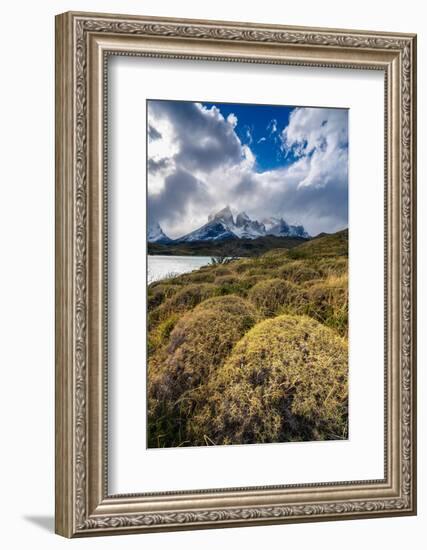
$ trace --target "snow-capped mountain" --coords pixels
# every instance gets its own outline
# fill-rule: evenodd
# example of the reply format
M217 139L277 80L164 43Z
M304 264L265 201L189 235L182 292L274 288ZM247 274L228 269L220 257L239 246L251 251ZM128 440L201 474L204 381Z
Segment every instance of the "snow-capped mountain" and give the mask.
M241 238L246 238L253 239L262 236L266 234L265 225L255 220L251 220L245 212L242 212L237 215L235 222L235 228L234 232Z
M296 237L309 238L310 236L305 230L302 225L289 225L283 218L272 217L262 220L265 227L267 234L272 235L279 236Z
M245 239L254 239L268 235L272 235L280 237L296 237L309 238L309 234L305 230L303 226L296 226L287 224L283 218L271 218L261 221L253 220L244 212L238 213L235 219L229 206L208 216L208 222L201 227L176 240L180 242L209 241L217 241L234 238Z
M234 238L237 236L234 232L235 225L232 212L229 206L228 206L216 213L209 215L208 222L201 227L178 239L179 242L208 241L216 241Z
M148 227L148 231L147 238L148 242L154 243L158 243L167 244L173 242L163 231L160 225L157 221L150 221Z

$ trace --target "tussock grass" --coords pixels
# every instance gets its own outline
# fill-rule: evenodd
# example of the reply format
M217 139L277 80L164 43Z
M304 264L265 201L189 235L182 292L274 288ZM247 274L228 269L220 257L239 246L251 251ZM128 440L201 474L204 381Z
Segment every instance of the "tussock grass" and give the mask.
M279 310L295 301L299 293L298 287L291 282L276 278L259 282L249 290L248 297L265 316L274 316Z
M250 259L252 260L240 260L233 263L232 268L233 271L240 274L244 273L253 268L254 263L254 259Z
M147 295L148 305L148 310L150 311L155 308L159 306L163 301L171 296L180 288L179 285L174 284L170 284L158 283L157 285L149 287Z
M189 422L188 430L194 441L201 443L205 434L216 444L341 439L347 438L347 369L348 355L347 342L330 329L315 321L306 317L284 315L259 323L240 340L224 364L216 373L211 383L209 399L201 411L193 416Z
M217 266L213 271L213 273L215 276L216 277L228 275L232 275L233 271L227 267L223 266Z
M181 280L186 283L210 283L214 282L215 278L215 274L212 270L201 268L195 271L181 276Z
M348 336L348 274L342 275L332 275L321 281L314 284L304 291L302 302L297 306L297 310L323 323L327 326L336 330L341 335Z
M331 235L327 235L315 238L301 245L287 251L287 256L292 259L315 258L323 257L348 256L348 231L347 229Z
M217 276L214 281L216 285L220 286L225 285L234 285L239 283L240 282L240 278L236 276L231 274L229 274L225 275Z
M197 284L194 283L185 285L166 300L149 314L149 328L157 326L158 323L173 314L182 313L192 309L201 302L206 299L219 294L219 290L218 287L210 283L201 283Z
M292 282L299 284L306 281L310 281L318 279L320 276L320 272L313 266L309 262L300 260L301 261L293 261L289 262L282 266L278 272L279 277Z
M148 288L149 334L148 402L149 406L148 430L150 447L189 445L223 444L346 438L347 430L348 260L347 256L348 236L346 231L332 235L316 238L291 250L275 249L257 257L236 260L225 265L209 265L189 274L176 276L150 284Z
M326 277L330 275L343 275L348 273L348 259L343 257L336 257L334 258L325 258L318 261L318 268L323 277Z
M241 277L242 284L243 284L249 288L251 288L252 287L263 279L262 275L246 275Z
M256 323L258 316L252 304L236 296L213 298L202 303L192 311L181 317L170 333L167 344L149 359L148 380L149 418L149 446L157 446L157 438L160 431L162 435L162 446L176 446L188 439L186 425L188 419L206 399L206 382L210 379L217 368L221 366L232 350L235 343Z

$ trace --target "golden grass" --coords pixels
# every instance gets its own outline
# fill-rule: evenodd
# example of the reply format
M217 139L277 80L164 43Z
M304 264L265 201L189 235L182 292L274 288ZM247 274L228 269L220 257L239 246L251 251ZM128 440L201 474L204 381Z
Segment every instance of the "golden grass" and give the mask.
M149 313L149 323L150 329L157 326L158 323L173 314L182 313L192 309L202 301L219 293L218 287L210 283L200 283L198 284L192 283L187 285L183 285L180 289L173 294L160 305Z
M248 295L249 299L253 302L263 315L268 316L273 316L284 307L295 301L299 293L299 290L297 286L291 282L281 279L275 278L273 279L267 279L256 284L249 290Z
M336 439L347 438L347 372L348 352L346 340L321 324L306 317L284 315L259 323L240 340L222 367L218 369L210 384L209 397L204 407L189 420L188 430L194 442L202 444L205 434L214 444L275 442L282 441Z
M236 296L213 298L204 302L180 318L169 335L167 342L149 358L148 383L149 417L150 433L149 438L150 446L157 446L156 442L160 431L162 435L162 445L169 446L178 445L187 440L186 425L188 419L206 399L206 383L223 363L232 350L234 345L258 320L258 315L252 304Z
M224 444L319 439L338 439L346 437L347 347L348 323L348 284L347 231L318 238L290 250L276 249L258 257L236 260L225 265L208 265L197 271L150 284L148 289L149 327L148 341L149 367L148 371L149 443L151 447L186 445Z

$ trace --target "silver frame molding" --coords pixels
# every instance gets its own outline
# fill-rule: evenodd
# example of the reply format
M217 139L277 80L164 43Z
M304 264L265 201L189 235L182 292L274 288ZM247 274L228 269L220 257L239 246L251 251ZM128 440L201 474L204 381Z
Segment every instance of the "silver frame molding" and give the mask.
M56 16L56 511L56 533L68 537L237 526L406 515L416 514L416 285L416 35L409 34L289 27L230 22L202 21L70 12ZM381 70L385 76L385 180L386 198L385 221L386 334L385 397L385 479L354 482L310 484L109 496L107 484L106 307L106 68L109 55L131 55L220 61Z

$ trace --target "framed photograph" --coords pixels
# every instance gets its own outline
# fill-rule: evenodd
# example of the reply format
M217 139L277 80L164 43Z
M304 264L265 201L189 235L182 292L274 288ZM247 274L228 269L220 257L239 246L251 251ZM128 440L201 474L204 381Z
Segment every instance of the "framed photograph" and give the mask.
M407 515L416 514L416 349L415 316L416 36L409 34L323 29L69 12L56 17L56 533L69 537Z

